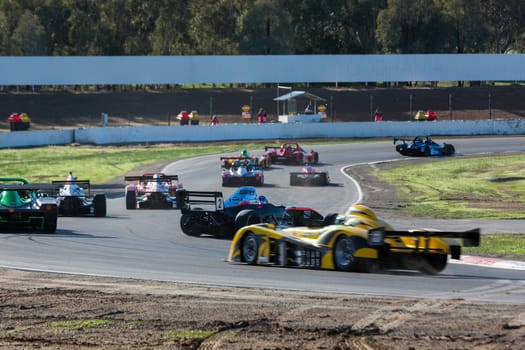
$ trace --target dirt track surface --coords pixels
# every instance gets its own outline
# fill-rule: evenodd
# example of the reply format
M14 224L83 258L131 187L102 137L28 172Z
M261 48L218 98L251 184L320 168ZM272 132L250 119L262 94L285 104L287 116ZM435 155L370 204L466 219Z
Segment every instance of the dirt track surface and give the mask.
M521 349L525 346L525 306L468 302L460 299L448 300L389 298L219 287L120 279L73 276L6 270L0 270L0 302L2 317L0 328L0 347L7 349L23 348L64 349L108 348L117 349L401 349Z

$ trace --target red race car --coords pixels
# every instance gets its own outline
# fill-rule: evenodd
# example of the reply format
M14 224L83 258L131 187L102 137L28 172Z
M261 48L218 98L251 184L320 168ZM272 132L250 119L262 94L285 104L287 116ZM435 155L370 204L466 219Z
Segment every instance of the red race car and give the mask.
M284 143L280 146L265 146L266 157L269 158L271 163L280 163L303 164L317 164L319 161L319 154L315 150L306 151L297 143Z
M125 189L126 209L135 209L139 208L154 209L176 209L176 192L182 188L182 184L178 180L178 175L167 175L163 173L146 173L140 176L126 176L124 181L132 181L133 183L127 185Z

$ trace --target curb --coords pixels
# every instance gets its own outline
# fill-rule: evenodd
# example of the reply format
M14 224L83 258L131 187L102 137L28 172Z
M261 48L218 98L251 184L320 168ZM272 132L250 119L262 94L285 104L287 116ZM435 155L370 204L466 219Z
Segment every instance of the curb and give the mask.
M452 262L460 264L474 265L490 267L497 268L519 270L525 270L525 261L513 261L496 258L473 256L464 255L466 256L462 256L460 260L453 260Z

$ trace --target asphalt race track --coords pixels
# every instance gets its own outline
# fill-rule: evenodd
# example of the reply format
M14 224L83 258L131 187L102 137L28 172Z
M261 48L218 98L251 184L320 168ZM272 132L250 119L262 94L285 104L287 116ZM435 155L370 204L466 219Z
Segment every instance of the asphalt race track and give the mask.
M234 286L374 295L445 298L458 298L525 303L525 271L450 263L446 270L438 275L429 276L414 272L398 271L381 274L368 274L239 265L224 262L231 242L210 237L187 237L179 229L180 212L176 210L125 210L124 183L122 183L122 196L108 200L108 216L104 218L59 218L57 234L0 233L0 266L14 268L69 273ZM295 166L275 165L265 173L265 186L258 191L276 204L312 206L324 214L343 211L352 203L359 200L360 193L353 180L346 177L343 170L348 165L399 158L391 141L338 145L320 145L312 148L320 152L320 164L316 168L329 170L332 185L325 187L290 187L288 172L299 168ZM235 189L220 187L218 155L174 162L165 169L165 173L178 174L187 190L222 190L226 198ZM445 141L454 144L459 157L465 154L525 151L525 137L472 138L436 138L437 143ZM481 227L483 232L483 222L463 222L459 225L452 222L445 222L451 227L434 227L440 229L457 229ZM396 228L415 227L401 219L395 224ZM262 149L251 151L256 155L262 153ZM517 223L522 227L523 221Z

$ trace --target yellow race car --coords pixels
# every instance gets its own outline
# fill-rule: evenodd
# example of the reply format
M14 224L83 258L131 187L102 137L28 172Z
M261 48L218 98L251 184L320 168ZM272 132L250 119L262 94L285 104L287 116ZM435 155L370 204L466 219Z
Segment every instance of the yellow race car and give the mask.
M437 274L446 268L449 254L452 259L459 259L461 255L461 245L457 239L463 239L463 246L479 246L480 238L480 228L462 232L450 232L421 229L405 231L396 231L387 223L377 216L365 205L352 205L345 214L339 216L335 224L319 228L300 226L294 226L294 213L287 211L287 223L268 223L245 226L236 232L229 251L228 261L241 263L349 271L374 272L390 269L416 270L429 274Z

